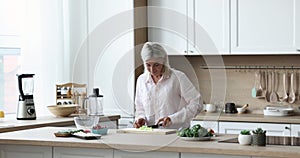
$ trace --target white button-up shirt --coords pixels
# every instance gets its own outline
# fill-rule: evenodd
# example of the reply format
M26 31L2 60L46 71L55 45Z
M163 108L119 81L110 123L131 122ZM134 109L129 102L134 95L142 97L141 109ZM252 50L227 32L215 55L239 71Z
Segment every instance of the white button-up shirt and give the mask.
M184 73L180 71L174 69L170 69L169 75L165 76L163 75L156 85L148 72L141 74L138 78L136 86L136 95L135 99L136 111L136 119L141 118L146 118L146 125L151 125L156 124L159 119L165 117L169 116L173 124L167 128L172 128L189 127L191 119L197 115L202 109L201 96L194 86Z

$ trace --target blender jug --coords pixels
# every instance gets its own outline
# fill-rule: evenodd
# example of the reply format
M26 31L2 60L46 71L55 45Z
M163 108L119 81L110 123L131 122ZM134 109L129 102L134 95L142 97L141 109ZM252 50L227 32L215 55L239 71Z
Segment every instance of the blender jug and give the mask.
M98 88L94 88L93 90L93 94L90 95L85 102L87 111L88 116L89 115L95 115L99 116L103 115L103 95L99 95L99 90Z

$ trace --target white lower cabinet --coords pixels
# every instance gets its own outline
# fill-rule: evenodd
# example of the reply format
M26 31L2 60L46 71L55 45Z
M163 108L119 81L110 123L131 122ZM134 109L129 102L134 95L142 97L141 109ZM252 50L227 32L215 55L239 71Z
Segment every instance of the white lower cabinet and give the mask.
M0 145L0 158L52 158L52 147L31 146L17 145Z
M113 158L113 149L98 149L82 148L78 148L54 147L53 152L54 153L53 158Z
M226 134L239 134L241 130L249 130L251 131L256 129L257 128L262 128L262 129L267 131L266 134L266 135L273 136L290 136L291 134L291 125L289 124L281 124L263 123L249 123L231 122L219 122L219 133Z
M292 124L291 127L291 136L293 136L300 137L300 124Z
M114 158L179 158L179 153L173 152L153 152L155 151L139 152L141 151L132 152L116 150L114 152Z
M185 153L181 153L181 158L201 158L199 157L204 158L251 158L251 156L241 156L227 155L211 154L201 154Z

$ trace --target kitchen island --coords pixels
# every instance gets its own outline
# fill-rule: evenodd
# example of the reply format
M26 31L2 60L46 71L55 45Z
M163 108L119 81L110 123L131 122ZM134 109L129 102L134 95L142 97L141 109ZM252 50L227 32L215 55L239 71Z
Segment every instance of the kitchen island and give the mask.
M36 118L38 119L34 120L17 120L13 115L9 116L4 121L0 122L0 133L14 131L28 129L41 127L50 126L54 126L58 127L65 126L74 126L74 120L73 116L67 117L57 117L50 115L52 116L41 116ZM99 121L105 123L105 122L112 126L118 127L118 123L120 118L120 115L108 115L104 116L100 116Z
M221 143L217 141L227 139L238 136L236 135L219 135L207 141L186 141L181 139L175 134L164 135L148 134L133 134L117 133L116 130L109 130L108 134L101 137L101 139L95 140L86 140L74 137L63 138L54 136L55 132L65 129L64 127L43 127L32 129L12 132L0 133L0 152L3 155L7 155L19 153L24 158L26 158L26 154L30 157L36 154L45 156L46 155L56 157L67 157L71 155L82 157L101 157L101 156L113 158L122 157L136 157L154 157L158 158L162 157L187 158L193 158L201 156L218 157L233 157L233 156L246 158L255 157L299 157L300 153L300 146L294 146L268 145L264 147L252 146L245 146L234 143ZM9 158L9 156L3 156L0 158Z

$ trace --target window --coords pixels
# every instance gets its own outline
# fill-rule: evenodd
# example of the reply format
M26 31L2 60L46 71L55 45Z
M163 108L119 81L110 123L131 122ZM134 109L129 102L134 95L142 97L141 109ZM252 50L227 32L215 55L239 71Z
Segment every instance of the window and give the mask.
M20 66L19 57L20 59L20 35L21 29L20 25L22 17L22 8L16 5L16 0L9 1L11 0L0 0L0 109L4 110L6 114L7 113L15 113L18 99L18 93L16 75L18 73Z
M20 49L19 49L0 48L0 109L4 109L6 113L15 113L18 97L17 80L16 74L18 73L20 66L19 60L20 54Z

